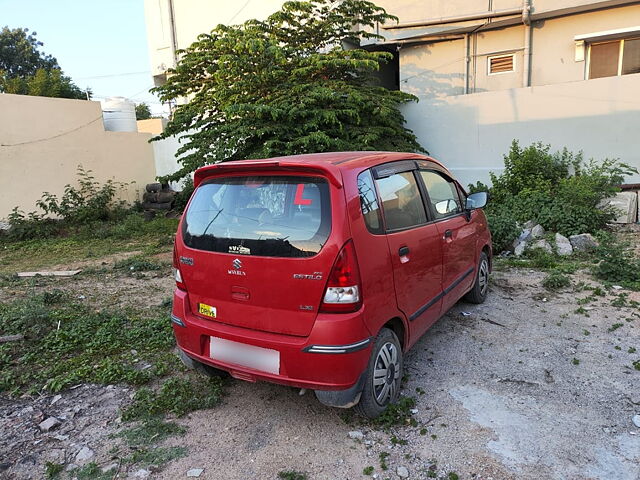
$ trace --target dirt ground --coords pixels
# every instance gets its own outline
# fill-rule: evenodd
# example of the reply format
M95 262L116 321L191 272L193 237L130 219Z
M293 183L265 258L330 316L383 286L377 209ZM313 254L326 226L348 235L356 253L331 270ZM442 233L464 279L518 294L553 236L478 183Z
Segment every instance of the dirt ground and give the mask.
M616 307L611 304L623 290L610 290L606 296L580 307L578 300L591 294L571 287L556 295L539 286L545 273L520 269L494 272L488 301L483 305L457 304L407 353L405 395L415 397L415 426L399 426L385 432L341 411L319 405L311 391L301 396L296 389L261 383L231 382L223 403L214 409L198 411L176 421L189 429L185 435L167 439L163 445L188 447L188 456L170 462L162 471L113 470L113 478L186 478L189 469L204 469L199 478L229 480L276 479L281 471L307 472L309 480L322 479L400 478L407 473L409 478L512 479L565 479L640 480L640 428L633 425L632 417L640 413L640 373L631 363L640 360L640 312L634 305ZM109 436L121 428L117 409L130 399L128 390L112 386L89 386L67 391L52 405L53 395L36 399L0 400L0 479L44 478L42 466L48 458L73 462L83 446L94 452L91 460L103 466L114 464L109 452L116 441ZM171 295L172 280L154 275L124 278L117 273L56 280L56 285L90 301L104 301L112 304L147 301L156 304ZM36 424L53 414L71 417L57 430L41 434ZM2 301L20 293L6 286L0 292ZM573 275L574 284L583 281L596 285L585 276ZM53 281L40 279L41 285L50 287ZM386 471L379 459L386 452ZM372 478L362 473L370 465Z

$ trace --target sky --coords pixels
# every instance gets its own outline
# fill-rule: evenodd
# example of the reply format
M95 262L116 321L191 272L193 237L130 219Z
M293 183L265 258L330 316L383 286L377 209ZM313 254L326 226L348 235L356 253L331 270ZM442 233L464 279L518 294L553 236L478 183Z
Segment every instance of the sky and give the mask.
M163 111L158 99L147 91L153 86L148 55L143 0L0 0L0 27L25 28L37 32L37 39L45 44L41 50L56 57L61 68L81 88L91 87L94 101L111 96L128 97L136 103L147 102L155 115Z

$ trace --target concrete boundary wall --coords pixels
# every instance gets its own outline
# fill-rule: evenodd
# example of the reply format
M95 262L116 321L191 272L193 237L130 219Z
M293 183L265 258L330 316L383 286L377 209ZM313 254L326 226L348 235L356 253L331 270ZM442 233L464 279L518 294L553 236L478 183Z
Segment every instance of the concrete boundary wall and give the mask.
M97 180L102 183L109 179L129 184L119 194L121 198L129 202L139 199L146 183L154 182L156 174L152 147L148 142L152 135L147 133L123 132L108 132L104 130L101 107L97 102L4 94L0 94L0 219L5 218L15 206L27 212L35 209L35 203L45 191L58 195L62 194L66 184L77 184L77 165L92 171Z
M403 107L408 127L413 130L420 142L432 155L445 163L459 178L463 184L489 181L489 171L499 172L504 168L502 156L508 152L512 140L517 139L523 147L538 141L551 145L555 151L565 147L574 152L583 151L586 159L617 158L640 169L640 94L640 73L585 81L446 97L436 99L420 98L419 102ZM640 176L636 175L625 180L632 183L640 182Z

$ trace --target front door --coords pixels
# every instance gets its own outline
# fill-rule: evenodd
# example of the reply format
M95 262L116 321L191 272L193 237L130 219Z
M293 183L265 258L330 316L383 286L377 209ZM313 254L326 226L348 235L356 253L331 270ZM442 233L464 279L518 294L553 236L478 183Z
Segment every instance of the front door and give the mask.
M445 312L463 296L471 287L475 279L476 259L476 225L467 218L457 186L454 181L441 172L433 170L420 170L420 176L425 186L428 197L428 206L436 220L437 229L442 242L443 270L443 312Z
M407 162L406 170L401 172L403 162L399 162L396 167L385 165L383 170L378 170L376 177L377 190L381 201L387 238L392 261L395 290L398 307L409 319L410 335L410 343L414 342L440 317L442 301L442 242L436 225L429 222L423 196L417 182L415 166L414 162Z

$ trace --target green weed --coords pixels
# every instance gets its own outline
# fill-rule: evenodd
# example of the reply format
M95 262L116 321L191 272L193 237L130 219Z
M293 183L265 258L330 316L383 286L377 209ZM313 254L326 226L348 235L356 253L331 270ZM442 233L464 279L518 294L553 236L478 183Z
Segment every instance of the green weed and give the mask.
M363 474L368 476L372 475L374 471L374 467L372 466L368 466L363 469Z
M308 478L306 473L304 473L292 470L288 470L290 471L282 471L278 473L278 478L284 480L307 480Z
M149 445L153 443L159 443L172 436L179 435L183 435L187 429L173 422L167 422L160 418L154 417L144 419L141 424L135 427L121 431L117 435L125 440L129 446L135 447Z
M223 381L217 378L205 378L197 375L192 378L188 377L180 378L170 378L156 391L146 388L142 388L135 393L133 403L125 409L122 416L124 420L131 420L148 418L169 413L180 416L195 410L215 407L220 402L223 392Z
M64 464L59 464L51 462L46 462L45 467L46 468L45 473L47 479L53 479L58 478L60 474L63 470L64 468Z
M553 271L545 277L542 282L542 286L548 290L558 290L568 286L572 283L569 277L557 271Z
M381 415L371 421L372 425L382 428L384 430L388 430L390 427L411 424L412 416L410 410L415 407L416 403L413 397L402 396L397 403L389 405Z
M388 470L388 467L387 460L389 456L389 452L380 452L379 454L379 458L380 466L381 470L386 471Z

